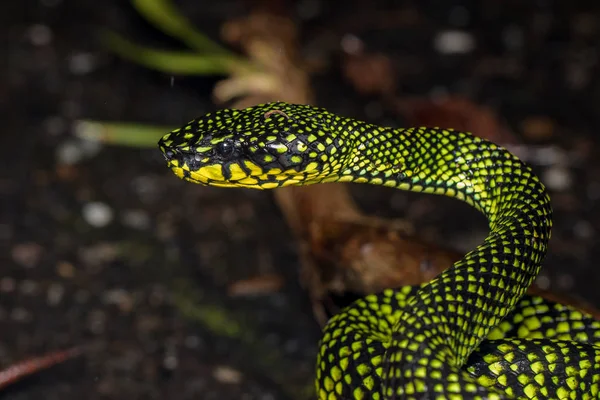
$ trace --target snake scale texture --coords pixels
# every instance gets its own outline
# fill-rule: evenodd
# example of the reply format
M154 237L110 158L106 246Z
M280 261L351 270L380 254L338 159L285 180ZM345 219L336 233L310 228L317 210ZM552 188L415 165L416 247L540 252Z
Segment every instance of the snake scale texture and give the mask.
M600 326L589 314L524 293L538 274L546 253L552 222L550 200L545 188L529 167L504 148L470 134L449 129L416 128L400 129L382 127L337 115L316 107L283 103L270 103L240 110L223 109L198 118L181 128L167 134L158 142L169 167L180 178L203 185L265 189L330 182L366 183L417 192L449 196L470 204L488 218L490 231L484 242L430 282L420 286L391 289L361 299L331 319L324 330L317 361L316 394L319 399L594 399L600 394Z

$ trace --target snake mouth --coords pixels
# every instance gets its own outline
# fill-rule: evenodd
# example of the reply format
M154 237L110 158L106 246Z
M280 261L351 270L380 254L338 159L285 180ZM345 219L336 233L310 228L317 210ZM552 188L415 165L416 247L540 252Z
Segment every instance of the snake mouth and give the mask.
M248 172L241 169L238 163L233 163L228 166L216 163L203 165L195 169L191 169L189 165L177 159L167 159L167 165L176 176L186 181L206 186L229 187L256 189L262 190L279 188L294 185L301 183L304 185L322 182L326 178L317 172L309 173L290 170L286 171L280 171L276 174L261 171L257 168Z
M159 146L168 166L177 177L186 181L206 186L229 187L256 189L271 189L293 185L322 182L325 176L316 168L306 170L283 169L281 165L262 165L248 158L242 157L227 161L219 160L209 156L204 156L199 153L178 148L160 141Z

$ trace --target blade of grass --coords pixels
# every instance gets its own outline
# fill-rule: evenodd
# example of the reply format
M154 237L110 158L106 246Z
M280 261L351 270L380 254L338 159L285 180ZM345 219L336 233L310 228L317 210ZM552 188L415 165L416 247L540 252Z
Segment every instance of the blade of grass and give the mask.
M140 148L156 148L158 140L164 135L174 128L172 127L164 127L131 123L111 123L89 120L80 120L75 123L74 132L75 136L87 140L98 141L106 144Z
M168 74L183 75L227 75L235 68L251 67L248 63L242 59L234 56L224 55L201 55L197 53L176 51L158 50L138 45L128 40L113 32L104 32L101 38L105 45L120 56L126 59L137 63L149 68L157 70Z
M193 25L175 8L170 0L132 0L133 5L141 15L142 15L150 22L167 34L180 40L188 46L197 50L203 53L211 53L215 55L233 56L234 54L195 29Z

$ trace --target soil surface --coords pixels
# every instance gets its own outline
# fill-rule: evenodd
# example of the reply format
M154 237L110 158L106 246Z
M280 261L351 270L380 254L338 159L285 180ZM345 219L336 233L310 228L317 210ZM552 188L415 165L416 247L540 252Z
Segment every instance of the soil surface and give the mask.
M109 27L143 43L164 47L177 46L137 15L127 1L24 0L2 2L0 36L4 49L0 71L3 171L0 182L2 262L0 266L0 367L49 351L82 344L93 346L87 354L27 379L0 392L0 400L55 399L310 399L320 327L315 323L306 294L298 282L298 262L296 245L269 192L207 188L181 182L168 171L158 150L110 147L81 141L73 136L73 123L80 118L177 126L214 108L210 93L217 78L181 78L152 72L113 56L97 40L98 30ZM574 294L600 307L596 267L600 252L597 231L600 227L600 163L597 156L600 139L600 52L600 5L583 8L577 2L463 1L415 1L392 7L385 1L349 1L340 9L322 0L305 0L289 4L289 13L300 26L303 55L323 67L313 80L319 104L341 114L399 127L404 122L376 96L358 94L341 73L345 55L360 45L364 52L382 54L392 61L396 85L395 95L431 98L452 94L492 108L519 140L517 151L530 161L551 191L555 213L553 240L539 283L543 286ZM351 190L367 213L409 219L424 237L467 251L487 233L484 218L465 205L449 199L401 193L383 188L353 186ZM218 41L221 23L247 13L253 2L179 0L175 2L200 29ZM241 280L274 275L283 276L285 284L277 291L254 297L228 296L228 287Z

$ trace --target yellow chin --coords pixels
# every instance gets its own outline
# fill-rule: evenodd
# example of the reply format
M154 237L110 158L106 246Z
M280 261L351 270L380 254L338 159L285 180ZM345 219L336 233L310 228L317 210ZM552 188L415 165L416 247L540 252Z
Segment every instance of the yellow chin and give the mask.
M184 180L194 183L208 186L225 187L240 187L256 189L265 189L278 187L278 184L270 185L269 182L263 182L254 177L245 175L234 177L227 179L223 176L222 170L222 166L217 164L205 166L195 171L190 171L186 165L181 166L176 162L171 162L169 166L175 175Z
M255 175L249 175L239 170L233 170L229 179L225 178L222 165L216 164L204 166L195 171L190 171L187 165L180 166L178 162L174 161L169 164L169 166L175 175L184 180L194 183L208 186L225 187L236 187L256 189L272 189L281 187L305 185L319 182L323 180L316 171L308 174L300 174L295 171L281 171L276 175L275 182L269 174L262 173Z

